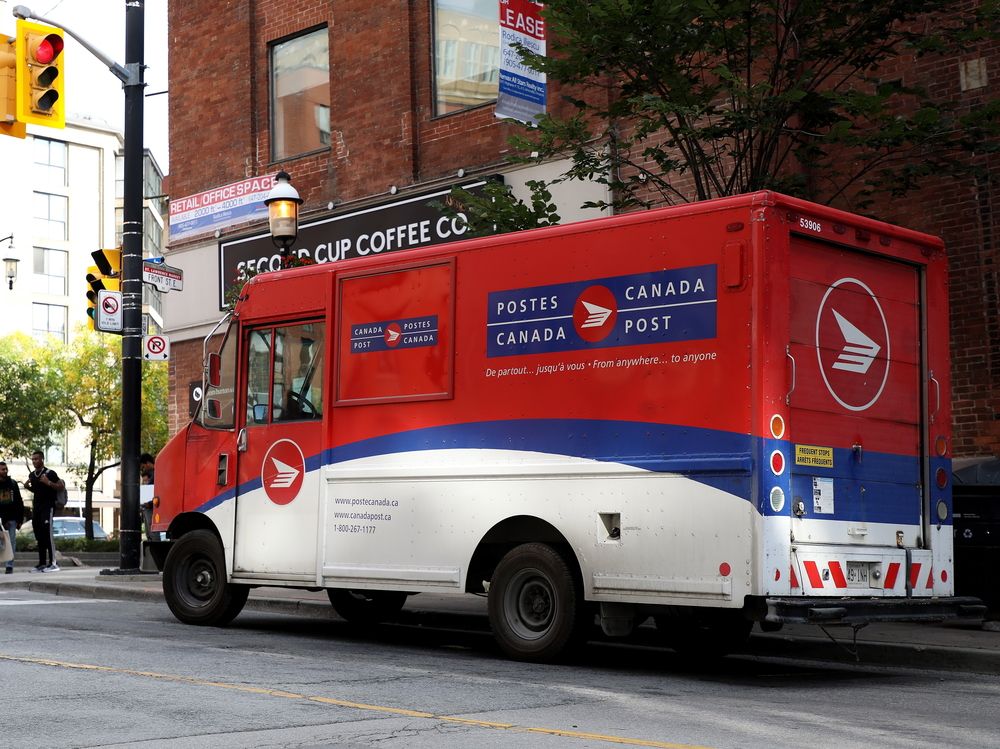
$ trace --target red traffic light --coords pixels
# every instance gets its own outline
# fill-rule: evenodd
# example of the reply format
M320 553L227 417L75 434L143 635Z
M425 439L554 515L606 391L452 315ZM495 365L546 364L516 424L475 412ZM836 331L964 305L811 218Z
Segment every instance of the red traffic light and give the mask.
M64 40L59 34L48 34L38 43L33 52L33 56L38 63L47 65L54 61L63 50L64 46Z

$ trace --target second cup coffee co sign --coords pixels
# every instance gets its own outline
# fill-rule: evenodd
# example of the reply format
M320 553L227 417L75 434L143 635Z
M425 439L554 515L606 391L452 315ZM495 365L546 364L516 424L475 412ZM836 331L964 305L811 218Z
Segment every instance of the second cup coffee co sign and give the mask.
M394 202L301 223L296 241L289 254L319 264L440 244L463 239L466 232L464 216L448 217L432 204L446 202L452 187L410 197ZM264 233L219 242L220 271L219 306L222 310L225 291L250 269L257 273L280 269L281 258L269 234ZM461 186L474 194L481 190L487 181L481 180Z

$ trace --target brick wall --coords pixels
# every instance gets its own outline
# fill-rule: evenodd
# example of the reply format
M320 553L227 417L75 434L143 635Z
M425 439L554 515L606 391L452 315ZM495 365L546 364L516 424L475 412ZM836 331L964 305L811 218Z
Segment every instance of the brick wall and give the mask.
M387 193L390 184L403 188L444 177L458 170L494 169L503 162L510 127L495 119L492 104L442 117L433 117L430 2L391 0L375 4L353 0L332 3L229 0L174 0L168 4L171 31L170 86L171 195L184 196L251 176L287 169L304 200L303 212L324 210L330 201L345 203ZM889 221L943 236L951 256L953 376L956 455L1000 453L1000 320L998 316L998 254L995 191L986 181L929 179L920 194L904 201L885 201L871 211ZM275 163L270 161L268 44L324 24L330 29L331 92L331 146L328 150ZM979 72L982 58L988 82L1000 81L996 43L971 48L961 59L905 59L884 76L901 75L907 83L925 84L943 100L975 108L990 87L961 90L959 76ZM170 423L175 430L187 420L187 384L201 375L201 343L181 342L172 346ZM550 86L549 106L562 107L558 90ZM981 165L997 178L996 160Z

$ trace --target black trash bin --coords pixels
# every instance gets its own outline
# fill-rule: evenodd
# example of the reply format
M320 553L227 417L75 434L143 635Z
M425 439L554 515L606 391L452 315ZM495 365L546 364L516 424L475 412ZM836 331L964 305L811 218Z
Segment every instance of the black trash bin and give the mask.
M997 573L1000 568L1000 460L995 459L969 466L955 471L953 484L955 585L957 595L978 597L984 601L992 614L1000 614L1000 578Z

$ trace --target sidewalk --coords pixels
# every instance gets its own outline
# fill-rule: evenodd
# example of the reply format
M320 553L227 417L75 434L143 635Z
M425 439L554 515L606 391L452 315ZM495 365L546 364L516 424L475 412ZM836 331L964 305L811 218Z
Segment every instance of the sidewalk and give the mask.
M835 644L819 627L808 625L788 625L776 633L754 632L744 653L751 656L772 657L791 657L837 663L910 667L1000 675L1000 621L984 623L893 623L868 625L857 632L857 660L852 651L852 630L848 627L829 627L828 631L837 639ZM22 589L56 595L163 602L161 578L156 574L130 575L101 574L97 567L65 567L54 573L28 573L29 566L18 566L12 575L0 574L0 592ZM457 597L423 594L410 598L400 619L405 624L487 631L485 598L471 596ZM338 619L325 593L283 588L257 588L252 590L246 608L254 611Z

